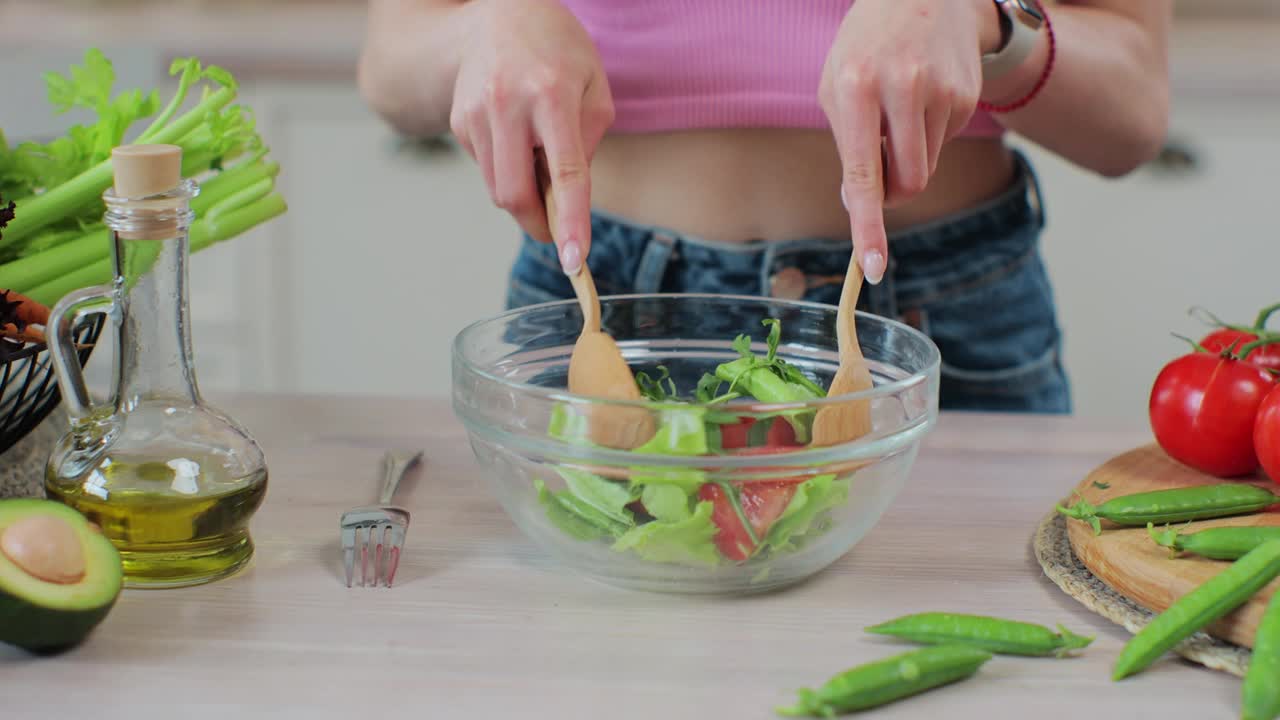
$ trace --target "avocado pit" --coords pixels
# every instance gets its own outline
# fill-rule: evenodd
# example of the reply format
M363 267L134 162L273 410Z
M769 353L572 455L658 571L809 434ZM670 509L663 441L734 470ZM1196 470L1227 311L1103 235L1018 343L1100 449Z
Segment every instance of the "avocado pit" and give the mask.
M6 527L0 535L0 552L19 568L28 574L42 581L59 584L73 584L83 579L87 571L87 562L82 544L74 529L62 518L46 515L35 515L15 522Z

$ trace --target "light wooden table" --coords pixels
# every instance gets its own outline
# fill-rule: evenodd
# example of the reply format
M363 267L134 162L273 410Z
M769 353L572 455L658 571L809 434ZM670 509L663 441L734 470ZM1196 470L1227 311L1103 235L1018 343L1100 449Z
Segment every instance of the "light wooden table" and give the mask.
M220 404L244 421L265 446L272 473L267 501L256 519L257 561L247 573L215 585L170 591L128 591L88 643L67 655L43 660L0 648L0 717L10 720L269 718L476 718L567 719L770 718L796 687L813 684L850 666L907 649L863 634L862 627L903 613L932 609L995 613L1099 635L1085 656L1068 660L995 658L972 680L886 707L874 716L960 718L1227 718L1237 716L1238 680L1170 658L1123 684L1108 681L1109 666L1128 635L1062 593L1044 577L1029 548L1036 523L1085 472L1114 453L1148 440L1146 427L1101 427L1064 419L945 416L921 452L913 477L881 522L851 553L812 581L781 593L738 600L669 596L619 590L567 573L525 541L481 484L464 434L446 402L396 399L267 397L223 399ZM341 583L336 521L341 510L374 496L381 450L405 444L425 448L429 461L401 491L415 516L396 589L347 589Z

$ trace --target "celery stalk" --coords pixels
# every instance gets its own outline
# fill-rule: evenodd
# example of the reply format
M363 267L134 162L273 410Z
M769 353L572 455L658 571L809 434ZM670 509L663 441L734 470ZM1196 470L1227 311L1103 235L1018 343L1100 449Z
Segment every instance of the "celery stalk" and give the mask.
M111 281L113 274L111 258L106 257L87 265L82 265L75 270L25 293L31 299L50 307L63 296L77 289L104 284Z
M110 235L107 229L99 225L74 239L60 243L54 247L0 265L0 288L11 288L22 292L45 284L110 255ZM255 202L274 190L272 179L279 170L278 164L256 161L242 165L238 165L214 176L204 183L199 194L192 202L192 208L197 214L196 223L208 215L224 215Z
M26 199L22 204L14 220L9 223L0 241L0 247L13 245L37 231L98 200L113 181L112 165L109 158L86 170L74 178L43 193ZM201 123L209 113L223 108L235 98L237 92L232 88L224 87L210 94L197 106L155 133L147 142L161 144L177 143Z
M215 218L196 221L190 228L189 251L193 253L241 234L252 228L284 213L288 206L280 193L273 193L248 205L222 213ZM108 248L101 258L31 289L24 293L33 300L51 306L68 293L83 287L111 282L113 271Z
M21 292L74 272L79 268L98 259L107 257L110 252L110 234L104 226L74 240L63 243L46 251L26 256L0 266L0 288L13 288Z
M264 178L237 191L223 201L210 208L205 215L206 219L212 221L242 206L246 206L271 193L274 188L274 181L270 178Z
M280 193L273 193L248 205L192 225L191 248L192 252L201 250L211 245L239 235L286 212L288 205Z
M191 206L198 216L202 216L214 205L238 192L243 188L266 178L275 178L279 171L278 163L254 159L225 169L201 184L200 192L196 198L192 200Z

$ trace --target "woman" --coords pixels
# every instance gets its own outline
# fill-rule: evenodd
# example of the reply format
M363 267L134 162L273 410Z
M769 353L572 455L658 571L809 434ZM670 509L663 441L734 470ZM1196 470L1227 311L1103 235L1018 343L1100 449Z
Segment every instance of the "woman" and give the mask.
M1053 297L1037 246L1045 215L1030 166L1002 141L1008 130L1105 177L1123 176L1156 154L1166 134L1168 109L1167 47L1172 0L1077 0L1049 5L1025 0L373 0L358 82L370 105L407 135L452 132L478 164L492 197L527 233L511 275L509 306L572 297L566 273L587 260L601 294L678 291L765 294L836 303L852 249L866 276L861 308L910 323L931 335L942 351L941 406L950 409L1070 412ZM552 246L532 165L539 146L548 158L561 231Z

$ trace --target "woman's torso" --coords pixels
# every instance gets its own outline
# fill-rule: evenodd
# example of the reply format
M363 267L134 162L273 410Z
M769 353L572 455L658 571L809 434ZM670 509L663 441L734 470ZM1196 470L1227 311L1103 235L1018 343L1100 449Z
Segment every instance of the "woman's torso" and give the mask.
M614 99L618 119L594 156L592 197L595 207L641 222L722 241L848 235L849 218L838 197L842 165L816 96L824 59L851 0L765 0L749 3L733 0L563 0L591 35L600 52ZM978 113L959 139L945 147L927 190L908 203L885 212L889 229L918 224L967 207L999 193L1013 177L1013 161L1001 140L1002 130L990 117Z
M791 129L723 129L605 137L592 163L592 205L630 220L712 240L728 241L775 240L815 237L849 237L851 221L840 200L841 164L829 132ZM960 211L993 197L1009 186L1015 175L1013 156L998 140L956 140L943 148L935 173L925 191L908 202L885 210L885 225L890 231L913 226Z

